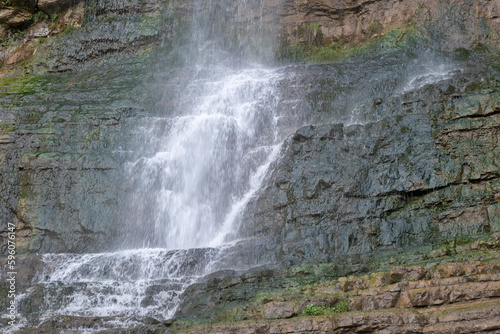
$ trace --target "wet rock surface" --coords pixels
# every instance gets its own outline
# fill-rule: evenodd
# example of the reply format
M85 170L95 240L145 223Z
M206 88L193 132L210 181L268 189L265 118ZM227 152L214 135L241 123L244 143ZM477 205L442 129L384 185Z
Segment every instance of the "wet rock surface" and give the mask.
M101 91L102 95L91 91L96 83L97 76L90 80L86 79L78 83L82 89L74 89L66 96L58 93L77 84L79 79L68 77L62 78L35 78L29 83L22 82L23 91L8 92L2 96L2 104L6 106L2 111L2 129L4 140L0 149L2 162L2 222L18 223L17 247L19 252L27 251L56 252L66 251L79 252L92 248L104 247L109 240L106 236L116 235L116 210L119 206L120 196L112 194L124 185L120 182L121 158L119 153L112 153L119 149L121 134L126 126L126 117L135 103L127 104L124 99L127 85L125 78L106 79L115 89L114 93Z
M498 320L500 269L499 257L500 235L484 236L478 240L452 240L444 248L453 255L437 256L433 255L438 249L427 247L404 251L380 253L362 256L340 257L329 263L309 263L282 269L271 267L256 268L248 272L228 270L213 273L187 290L184 299L174 319L164 322L145 317L96 317L56 316L45 319L36 329L21 330L17 333L75 333L84 329L104 333L261 333L344 332L353 333L382 330L396 333L408 331L416 333L445 333L460 328L461 333L495 333L498 329ZM34 294L32 300L34 311L43 303L44 294L40 289L40 294ZM317 314L311 315L305 310L316 309ZM123 321L129 324L126 328L120 328Z
M300 129L285 142L282 157L275 165L266 185L254 202L249 204L241 225L242 236L278 235L278 257L292 262L307 259L326 258L345 253L361 253L383 248L402 247L464 235L498 230L498 216L494 213L498 205L499 181L498 158L499 114L498 75L466 70L447 80L404 91L379 91L380 104L374 99L372 105L361 105L364 114L380 120L354 125L335 124L310 125ZM325 101L325 95L334 92L324 86L316 99ZM323 80L335 80L334 73L325 68ZM339 109L332 108L331 114L340 109L334 96L329 104ZM467 87L482 86L481 90L472 92ZM357 88L363 92L363 84ZM342 118L337 114L333 118Z
M386 333L448 333L460 327L460 333L496 333L500 327L500 323L495 314L499 313L498 300L490 303L481 303L477 305L469 306L466 312L459 307L451 307L440 310L449 313L445 318L438 319L430 312L438 310L430 310L429 314L423 314L417 311L379 312L374 312L370 314L342 315L336 319L324 318L309 319L305 318L282 321L262 322L237 325L225 325L197 328L183 333L315 333L319 334L328 333L361 333L382 331Z
M498 291L496 286L498 278L498 254L499 240L497 234L487 241L475 241L471 240L460 246L453 246L453 241L447 246L436 249L428 246L397 251L376 252L346 256L339 256L326 263L308 263L290 267L285 269L274 266L255 269L243 274L236 272L227 272L214 273L204 281L194 285L186 290L184 300L176 314L176 319L184 321L200 319L224 321L227 317L233 320L244 320L261 317L268 312L296 316L310 304L321 306L335 306L338 301L345 301L350 310L373 310L382 308L407 307L417 307L411 303L430 303L424 306L432 306L431 301L439 305L459 302L494 298ZM430 297L431 290L436 296L441 293L447 301ZM436 255L438 250L446 250L446 254ZM410 301L408 295L417 296ZM454 295L452 291L463 291ZM464 263L453 261L458 258ZM207 309L202 305L211 305ZM359 276L369 272L369 275Z

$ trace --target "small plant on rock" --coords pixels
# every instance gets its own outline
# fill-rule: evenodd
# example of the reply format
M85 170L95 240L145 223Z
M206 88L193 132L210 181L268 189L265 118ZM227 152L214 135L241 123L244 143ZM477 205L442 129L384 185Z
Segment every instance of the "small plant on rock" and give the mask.
M307 305L305 309L302 311L302 315L312 316L331 315L348 311L348 302L345 300L341 300L334 305L336 306L320 306L312 304Z
M306 307L302 312L302 314L307 315L313 316L317 316L322 315L325 311L325 307L323 306L319 306L312 304L310 304L306 306Z
M348 311L348 304L346 300L342 300L338 302L337 303L333 308L334 312L336 313L340 313Z

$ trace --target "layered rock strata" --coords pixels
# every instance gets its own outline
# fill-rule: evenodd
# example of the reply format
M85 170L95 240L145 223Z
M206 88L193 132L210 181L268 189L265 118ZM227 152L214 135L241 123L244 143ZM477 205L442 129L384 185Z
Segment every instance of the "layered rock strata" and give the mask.
M500 328L500 282L498 258L495 251L499 245L498 234L489 241L476 242L468 245L458 246L452 251L456 254L444 259L438 255L438 249L429 254L438 258L413 266L397 266L387 271L378 271L367 275L342 277L331 281L323 276L324 281L310 285L303 282L308 280L304 275L302 283L269 293L261 293L247 303L219 313L218 320L222 323L209 326L194 327L181 333L357 333L381 331L391 333L447 333L451 332L468 333L496 333ZM237 291L250 283L233 279L233 285L229 284L226 297L237 298ZM272 284L272 274L262 275L262 285ZM459 262L453 260L461 257L467 259ZM224 282L214 284L228 284L229 280ZM269 279L264 283L265 275Z

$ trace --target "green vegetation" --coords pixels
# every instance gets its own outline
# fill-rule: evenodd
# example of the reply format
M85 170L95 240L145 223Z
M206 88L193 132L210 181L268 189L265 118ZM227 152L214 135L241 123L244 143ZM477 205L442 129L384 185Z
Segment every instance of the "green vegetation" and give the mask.
M58 37L60 37L64 36L68 34L71 34L76 28L71 26L67 26L63 31L59 33Z
M16 131L16 128L12 127L14 125L12 124L0 124L0 134L2 134L11 133Z
M58 21L59 16L60 15L56 13L56 14L51 15L50 18L50 28L51 30L55 29Z
M348 311L348 304L346 300L341 300L334 305L336 306L318 306L314 304L310 304L306 306L306 308L302 311L301 315L310 316L322 316L335 314L344 312Z
M324 315L326 313L324 312L330 311L330 307L324 306L319 306L312 304L310 304L306 306L306 307L302 312L303 315L316 316Z
M40 87L46 83L43 76L33 76L17 77L11 76L13 77L6 77L0 78L0 93L9 94L30 94L39 91Z
M42 11L37 11L32 17L32 22L35 24L39 22L41 22L49 18L49 16L45 13Z
M19 175L19 179L20 183L19 188L19 196L22 200L23 199L27 198L31 192L31 182L30 177L28 172L22 171Z
M379 33L380 32L382 28L379 22L377 21L376 21L369 25L368 30L371 34Z
M345 300L341 300L334 306L335 312L336 313L340 313L347 312L348 310L348 302Z
M23 35L23 31L19 30L18 30L14 32L12 37L2 43L2 46L7 46L12 45L20 40Z
M470 57L470 51L464 48L458 48L455 52L455 59L461 61L465 61L469 59Z
M253 297L250 301L254 303L265 303L270 300L279 295L277 293L261 292L263 293L259 293Z
M336 62L342 60L353 57L363 56L405 48L415 44L419 41L424 40L424 33L412 25L404 26L391 29L382 33L374 39L361 44L350 44L342 39L332 42L327 45L318 45L312 41L298 42L287 45L287 42L283 41L281 51L278 57L281 61L302 61L319 64ZM374 33L380 31L380 24L373 23L367 30ZM299 35L303 34L299 29Z

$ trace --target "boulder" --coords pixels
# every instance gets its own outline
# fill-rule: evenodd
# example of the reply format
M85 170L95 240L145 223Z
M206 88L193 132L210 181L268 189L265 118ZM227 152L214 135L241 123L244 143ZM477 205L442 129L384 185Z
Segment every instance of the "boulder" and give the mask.
M25 9L21 8L9 7L11 8L1 9L0 12L0 24L6 24L7 26L14 27L19 26L30 20L32 16L31 12Z

